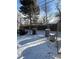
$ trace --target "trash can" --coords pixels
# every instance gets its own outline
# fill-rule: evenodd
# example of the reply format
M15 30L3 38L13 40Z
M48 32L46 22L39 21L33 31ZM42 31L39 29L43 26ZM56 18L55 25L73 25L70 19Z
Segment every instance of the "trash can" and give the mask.
M33 28L32 31L32 35L35 35L36 33L36 28Z
M45 29L45 37L49 37L50 29Z
M56 40L56 34L50 33L49 35L49 39L51 42L55 42Z

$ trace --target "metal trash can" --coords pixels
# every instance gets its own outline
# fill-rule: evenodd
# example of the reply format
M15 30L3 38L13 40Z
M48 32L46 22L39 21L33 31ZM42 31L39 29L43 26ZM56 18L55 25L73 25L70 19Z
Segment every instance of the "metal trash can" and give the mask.
M49 37L50 29L45 29L45 37Z
M50 33L49 35L49 39L51 42L55 42L56 40L56 34Z

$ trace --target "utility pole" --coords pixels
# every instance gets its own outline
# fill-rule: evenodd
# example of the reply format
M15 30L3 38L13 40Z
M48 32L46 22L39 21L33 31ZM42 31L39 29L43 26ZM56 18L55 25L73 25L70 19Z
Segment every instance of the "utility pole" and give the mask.
M58 52L58 37L57 39L58 35L59 25L59 21L57 24L57 27L56 35L56 39L57 49L57 54Z
M47 0L45 0L45 7L46 19L46 24L48 24L47 17Z

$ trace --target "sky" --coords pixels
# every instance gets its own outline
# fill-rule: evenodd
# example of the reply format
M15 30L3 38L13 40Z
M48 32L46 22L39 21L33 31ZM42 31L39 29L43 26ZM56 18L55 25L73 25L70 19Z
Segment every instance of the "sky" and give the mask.
M56 11L57 13L56 6L56 2L59 0L53 0L55 1L51 0L47 0L47 2L51 1L51 2L47 4L47 8L48 12L47 11L48 15L50 14L54 15L55 13ZM42 16L46 15L45 14L44 10L43 12L45 5L44 6L45 0L37 0L37 4L39 5L40 9L40 15ZM19 2L19 0L17 0L17 10L19 10L19 8L21 5Z
M19 10L19 8L21 5L19 2L19 0L17 0L17 10Z

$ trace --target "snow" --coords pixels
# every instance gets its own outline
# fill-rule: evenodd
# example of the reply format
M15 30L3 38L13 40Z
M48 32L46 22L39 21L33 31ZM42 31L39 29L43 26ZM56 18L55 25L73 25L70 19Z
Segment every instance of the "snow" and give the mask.
M36 34L38 35L30 35L18 36L17 39L17 45L21 47L18 47L17 51L18 57L17 55L18 59L55 59L59 58L57 55L57 53L56 42L50 42L47 37L44 36L44 31L40 31ZM60 40L60 37L57 38Z
M53 17L49 22L49 24L57 24L60 19L58 18L60 17Z

